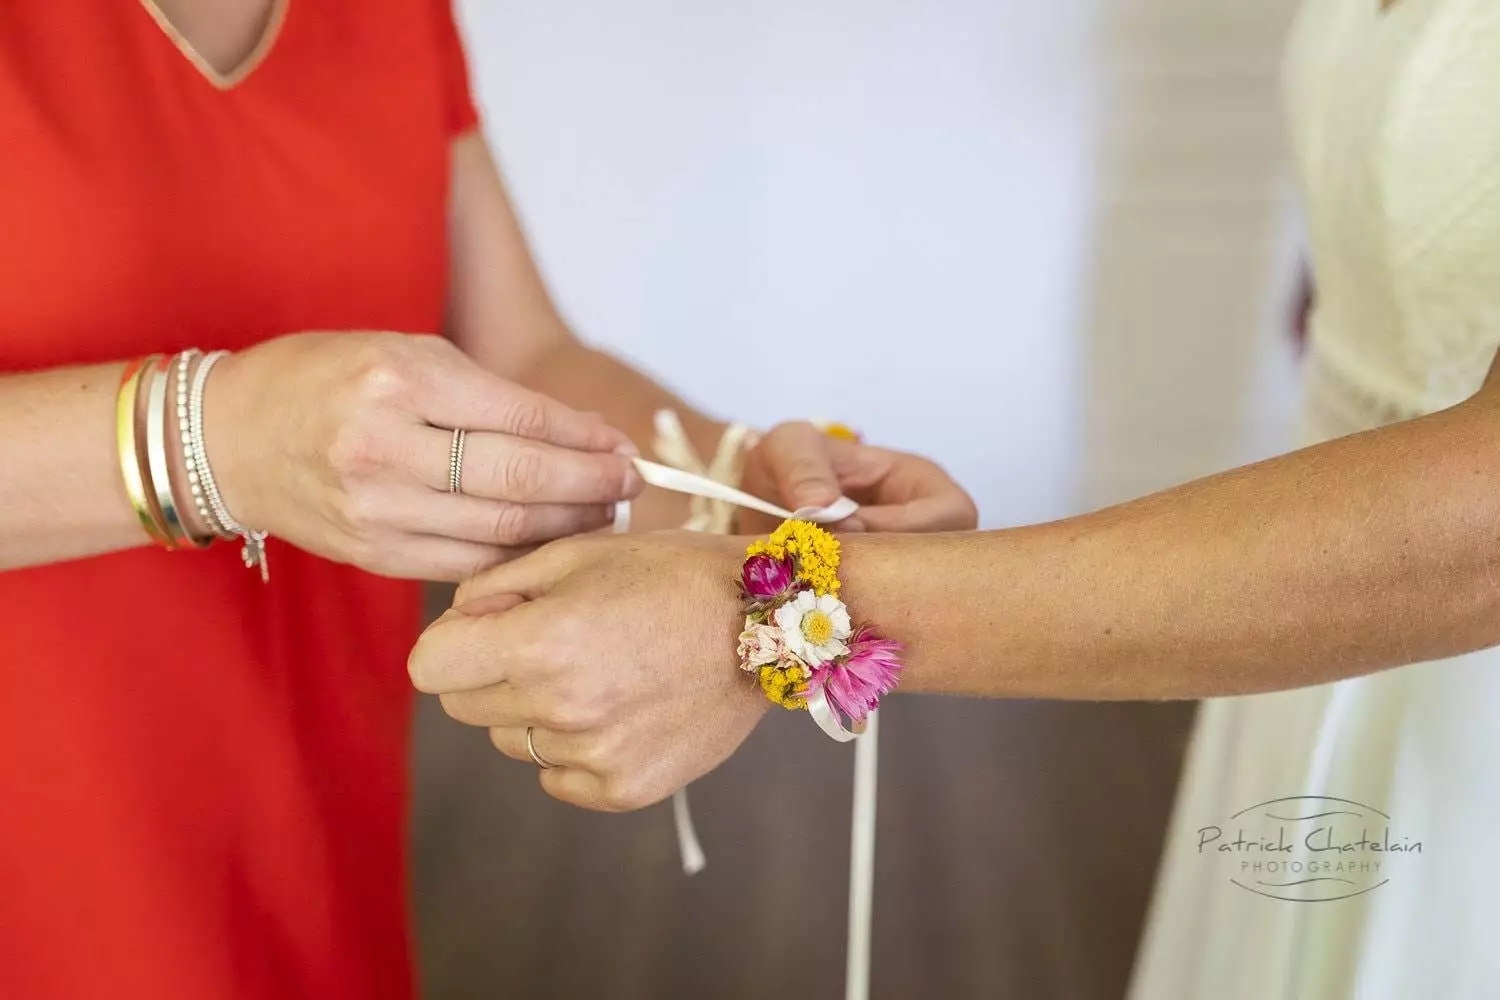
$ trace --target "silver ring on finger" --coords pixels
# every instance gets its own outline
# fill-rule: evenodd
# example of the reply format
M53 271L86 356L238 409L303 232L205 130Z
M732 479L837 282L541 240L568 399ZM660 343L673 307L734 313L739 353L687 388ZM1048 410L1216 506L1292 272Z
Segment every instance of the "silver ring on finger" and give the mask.
M526 732L526 742L528 754L536 765L542 770L547 770L558 766L541 756L537 750L534 743L534 727L528 726Z
M450 446L449 477L448 492L453 495L462 493L462 477L464 450L467 432L464 428L454 428Z

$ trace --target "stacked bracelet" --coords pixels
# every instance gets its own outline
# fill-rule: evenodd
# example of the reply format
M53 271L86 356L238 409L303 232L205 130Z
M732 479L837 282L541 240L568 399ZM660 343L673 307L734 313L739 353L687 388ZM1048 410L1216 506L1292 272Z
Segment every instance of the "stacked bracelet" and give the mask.
M201 490L197 489L198 477L193 468L192 443L190 424L189 397L190 393L189 378L193 365L202 359L202 353L194 348L178 354L175 368L175 410L177 434L182 447L190 493L199 516L199 522L210 527L210 533L206 535L190 535L190 540L195 547L207 547L219 534L213 521L208 515L201 498Z
M247 567L260 567L263 581L268 575L265 553L265 533L243 527L229 514L218 491L208 462L203 433L203 394L208 373L225 351L205 356L191 348L170 359L156 354L126 366L117 398L116 413L119 460L127 494L144 530L152 539L170 551L186 545L203 549L217 537L245 539L243 557ZM187 484L176 481L169 451L169 415L173 413L186 469ZM189 495L209 534L194 533L181 513L179 498Z
M239 537L243 542L241 556L247 568L259 568L263 583L269 580L269 570L265 544L267 533L243 526L231 515L220 494L208 459L204 431L204 397L207 379L214 366L228 352L218 351L205 356L195 371L187 397L186 415L187 429L183 436L190 492L202 518L223 538Z
M807 521L787 520L768 539L751 544L742 568L741 585L748 608L738 650L741 668L756 675L766 698L788 710L807 710L825 734L841 742L862 734L868 717L878 706L881 698L898 685L902 668L900 644L880 637L869 627L854 627L849 611L839 598L840 542L826 530Z
M199 548L205 547L211 540L192 536L179 512L174 493L170 461L167 448L167 411L169 404L169 374L174 364L173 360L161 358L149 369L152 379L149 389L146 418L147 467L153 491L147 498L154 499L153 510L160 514L169 550L186 544ZM179 354L175 363L179 370L199 353L191 350Z
M154 489L148 489L146 473L142 463L139 435L140 398L143 379L160 359L161 355L152 355L129 364L125 369L117 395L116 410L117 451L126 493L142 527L153 540L170 549L174 547L153 501Z

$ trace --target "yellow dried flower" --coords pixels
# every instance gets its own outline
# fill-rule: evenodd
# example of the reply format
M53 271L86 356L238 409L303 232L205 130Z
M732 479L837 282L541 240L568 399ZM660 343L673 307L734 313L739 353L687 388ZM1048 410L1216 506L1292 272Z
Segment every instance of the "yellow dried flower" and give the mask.
M840 584L837 574L840 561L840 544L837 538L823 528L809 522L788 519L765 540L752 543L747 550L747 558L764 553L778 559L793 558L797 567L797 577L810 585L819 596L838 595Z
M806 686L801 674L801 670L792 671L773 664L761 667L758 672L760 686L770 701L788 710L801 710L806 708Z
M860 443L860 436L858 432L844 424L836 422L827 422L821 428L824 434L830 437L855 443Z

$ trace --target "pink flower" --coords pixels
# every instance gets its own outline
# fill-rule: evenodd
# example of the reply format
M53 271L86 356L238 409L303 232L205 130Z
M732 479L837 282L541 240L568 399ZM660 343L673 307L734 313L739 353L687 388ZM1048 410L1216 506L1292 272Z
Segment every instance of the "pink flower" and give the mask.
M749 624L741 634L738 649L742 669L753 671L760 666L777 662L786 654L780 630L773 626L762 624Z
M742 568L742 583L747 594L754 600L763 601L779 597L790 588L794 580L792 562L787 559L778 559L763 552L747 559Z
M867 629L860 629L851 641L847 658L832 662L815 669L808 688L810 696L821 690L833 706L855 721L863 721L879 703L880 699L898 685L903 665L900 660L901 644L880 638Z

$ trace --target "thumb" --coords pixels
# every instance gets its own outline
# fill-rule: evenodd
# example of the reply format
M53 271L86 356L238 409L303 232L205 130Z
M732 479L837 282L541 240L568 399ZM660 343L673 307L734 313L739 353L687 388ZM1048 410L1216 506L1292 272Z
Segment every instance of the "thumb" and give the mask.
M831 460L825 435L811 424L804 422L782 423L771 430L760 444L765 469L784 507L791 509L828 506L843 494Z

